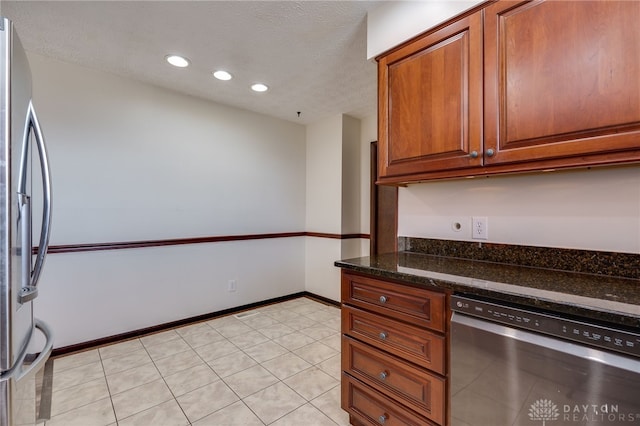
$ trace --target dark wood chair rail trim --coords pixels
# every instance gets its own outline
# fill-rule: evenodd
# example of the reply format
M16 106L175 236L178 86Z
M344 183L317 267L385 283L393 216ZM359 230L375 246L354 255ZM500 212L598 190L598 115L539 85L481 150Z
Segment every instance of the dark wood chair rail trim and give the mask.
M278 238L286 238L306 236L323 238L338 239L352 239L357 238L368 239L370 234L337 234L313 232L288 232L284 233L276 233L254 234L201 237L175 239L153 240L122 242L96 243L61 245L53 245L49 247L48 254L67 253L97 251L126 249L193 244L265 239ZM33 248L33 253L37 252L37 248Z
M329 233L309 232L305 232L304 235L306 236L322 238L337 239L358 239L356 238L366 239L370 238L370 234L333 234Z

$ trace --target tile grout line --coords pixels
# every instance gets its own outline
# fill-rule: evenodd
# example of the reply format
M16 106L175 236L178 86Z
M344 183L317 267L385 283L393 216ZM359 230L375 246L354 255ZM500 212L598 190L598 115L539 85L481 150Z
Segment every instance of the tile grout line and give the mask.
M190 425L193 423L189 419L184 411L183 407L178 403L177 398L173 391L167 382L164 376L160 371L155 361L149 352L146 345L140 340L141 345L142 345L159 375L173 398L173 399L178 406ZM159 403L155 406L131 415L126 418L131 417L160 405ZM166 403L165 401L160 404ZM183 338L178 334L180 338Z
M117 426L118 420L112 396L111 390L109 385L109 381L107 379L106 370L104 366L104 363L103 356L99 349L97 350L100 361L100 363L104 377L105 382L109 396L109 402L110 402L114 420L115 420ZM105 425L106 426L109 424Z
M332 423L338 425L332 419L319 409L313 405L312 400L308 400L308 399L286 383L284 381L296 375L315 368L328 375L334 378L317 365L321 363L317 363L315 364L310 364L309 367L295 373L282 379L274 375L278 381L276 383L281 383L296 394L301 397L304 403L290 411L283 414L268 424L272 424L278 421L284 417L299 409L303 406L309 404L320 412ZM245 349L249 349L250 347L242 349L242 347L240 350L255 361L270 374L273 375L271 371L261 364L263 363L287 354L291 354L298 357L300 356L294 352L294 350L287 348L274 341L274 338L265 335L269 341L274 343L281 347L283 347L287 352L272 358L259 362L249 354L243 351ZM304 333L301 333L313 339L313 342L296 349L297 350L314 343L324 344L320 341L324 339L324 338L319 339L309 336ZM308 317L304 314L299 314L294 311L292 311L298 315L303 316L314 322L316 325L321 323L317 320ZM255 414L258 419L265 424L263 420L244 402L244 398L241 398L241 401ZM276 337L281 337L298 332L306 328L311 328L309 327L299 329L295 329L290 333ZM275 383L246 396L247 399L250 396L262 391L275 384ZM270 317L279 324L288 326L281 321L275 318ZM254 330L260 332L260 329L254 327L248 324L246 324ZM335 386L320 395L316 396L316 398L327 393L331 391ZM312 313L321 309L318 309L311 312ZM225 380L225 384L229 385ZM220 378L223 380L225 378ZM327 360L323 360L323 362Z
M235 337L242 336L242 334L228 337L220 332L221 326L217 327L210 323L216 320L203 321L202 324L206 324L208 328L224 338L219 341L225 341L231 344L240 352L249 358L268 373L268 374L276 379L274 383L262 389L257 390L243 398L231 387L229 382L225 379L253 367L249 367L231 374L226 377L221 377L212 366L204 359L202 354L196 350L204 345L200 345L194 346L188 339L188 334L177 331L193 325L184 326L174 329L180 341L184 343L188 349L184 351L180 351L162 358L154 359L151 355L149 348L156 345L149 345L142 342L142 338L131 339L131 341L137 341L153 364L156 371L159 375L174 401L178 404L183 415L189 424L193 423L188 417L172 388L169 385L164 374L160 370L156 362L160 360L176 354L188 351L193 352L202 363L210 370L214 373L217 379L210 383L189 391L190 392L220 380L238 399L231 403L217 409L201 418L193 421L197 422L208 416L228 407L236 402L241 401L244 407L248 409L262 424L266 424L251 407L246 404L245 399L274 385L280 383L284 384L286 388L292 391L304 401L301 405L281 415L269 423L270 424L275 422L306 405L314 408L319 412L333 424L337 424L331 417L312 402L312 401L333 391L339 384L339 383L308 399L284 381L298 374L302 374L311 370L315 369L333 379L335 379L331 372L320 367L321 364L339 355L339 351L325 359L312 363L303 358L295 352L305 347L316 343L326 347L334 352L336 350L325 341L341 332L334 327L327 326L325 322L337 320L339 323L339 318L325 318L331 314L330 310L334 310L339 316L339 309L332 306L324 306L317 308L308 310L297 305L292 308L286 305L281 307L278 311L288 312L292 313L296 317L302 317L311 322L308 326L299 328L292 327L282 321L290 321L295 319L288 315L283 314L276 317L270 316L269 312L263 313L270 318L273 323L263 327L250 320L251 316L246 320L235 318L239 323L251 330L244 333L257 332L266 339L266 341L245 347L239 347L230 340ZM308 367L282 378L275 376L273 372L262 364L285 355L291 355L300 358L309 363ZM260 361L256 358L246 351L263 343L272 343L286 351L271 358ZM102 376L105 381L109 395L111 405L111 409L117 422L146 411L165 403L171 399L167 400L126 417L122 419L117 419L111 386L108 381L104 362L105 359L100 347L97 351L102 371ZM291 350L274 340L294 333L298 333L312 340L311 342ZM267 335L259 331L272 326L283 326L289 328L285 334L280 335L276 334ZM324 327L333 332L329 335L315 334L310 335L302 331L308 329L317 327ZM130 349L130 350L110 357L123 356L138 349ZM136 366L116 372L121 373L141 366ZM192 333L193 335L202 334L210 330ZM309 303L321 303L309 299ZM222 318L230 318L234 316L230 315ZM222 355L214 359L217 359L227 355ZM270 306L274 308L278 304ZM177 338L168 341L178 340ZM156 344L158 345L163 344L164 342ZM134 389L138 386L126 390Z
M313 405L311 401L314 399L309 400L303 395L287 384L285 381L286 380L296 375L312 369L315 368L327 374L327 373L319 367L318 366L319 363L315 363L317 364L312 364L307 368L282 379L278 378L279 382L286 386L296 394L300 396L305 402L305 403L294 409L284 414L269 424L272 424L303 406L309 404ZM299 355L295 354L291 349L285 348L288 352L287 353L295 355L293 356L297 356ZM320 410L317 411L319 411L333 423L335 424L335 422L324 413ZM322 344L322 342L320 342L320 339L316 339L311 336L308 336L314 339L314 343L318 342ZM332 388L323 393L323 394L333 389L333 386ZM303 314L298 314L304 316L308 318L307 316ZM272 374L269 370L264 367L262 368L264 368ZM319 321L313 320L317 323L319 323ZM261 392L257 390L254 394L258 392ZM271 342L274 339L270 339ZM296 349L297 350L302 348L303 347ZM278 357L274 357L273 359L277 358ZM266 361L264 362L268 361L270 360L264 360ZM259 363L260 365L263 363ZM324 362L325 360L321 361ZM321 395L316 396L317 397Z
M240 399L247 408L253 412L260 421L264 423L264 421L259 417L257 413L248 406L244 400L244 399L249 397L270 387L277 383L281 383L296 394L302 398L305 402L301 405L275 419L268 424L272 424L276 422L287 415L303 406L312 402L306 399L305 397L292 388L286 383L283 381L296 375L309 370L313 368L317 368L323 371L321 368L317 367L317 364L310 364L310 366L303 370L295 373L289 376L284 379L274 376L277 380L277 382L266 387L258 390L250 394L243 398L239 395L233 389L228 382L224 380L226 378L220 377L220 378ZM285 354L278 355L275 357L260 362L244 351L244 350L258 345L261 343L245 348L239 348L241 352L248 356L255 361L262 368L266 370L269 374L273 376L273 373L268 369L262 365L263 363L271 360L283 355L288 354L292 354L298 356L293 351L281 345L274 341L274 339L267 336L261 333L259 329L243 322L244 324L256 331L257 331L268 339L268 341L276 344L281 347L287 351ZM275 318L271 317L277 324L287 325L280 321ZM249 367L233 374L237 374L248 369L254 367ZM320 341L310 336L308 336L314 339L314 343ZM325 415L329 420L333 422L334 421ZM294 330L290 335L297 330ZM227 377L234 376L231 375ZM241 319L238 320L242 321ZM315 321L317 323L319 322Z
M247 409L251 411L258 420L264 425L267 425L251 407L247 405L244 399L267 388L274 385L270 385L251 394L244 397L244 398L239 395L231 386L225 379L225 377L220 376L208 363L201 358L203 362L205 362L226 386L238 397L238 401L242 403ZM255 361L257 365L269 372L269 374L273 375L270 371L263 366L262 363L257 360L249 354L244 351L244 350L258 345L250 346L246 348L241 348L236 345L228 339L237 336L232 336L228 338L223 335L223 336L228 342L237 347L239 351L246 355L254 361ZM232 316L240 321L245 325L255 331L261 334L267 338L269 342L277 343L267 336L262 333L256 328L246 323L239 318ZM197 422L235 403L235 402L208 414L202 418L197 420ZM242 372L254 367L255 366L251 366L239 371L232 374L226 377L230 377L234 375ZM283 324L274 318L269 317L279 324ZM222 335L219 330L212 326L212 328ZM282 347L288 351L289 349Z

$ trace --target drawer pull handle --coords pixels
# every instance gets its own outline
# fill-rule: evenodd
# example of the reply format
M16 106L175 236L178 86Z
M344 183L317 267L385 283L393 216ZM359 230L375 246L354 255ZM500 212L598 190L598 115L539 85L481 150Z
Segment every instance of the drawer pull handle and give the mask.
M384 380L383 381L388 377L389 373L387 371L383 371L379 373L379 376L380 380Z
M386 332L380 332L379 334L379 338L382 340L386 340L387 336L388 336Z
M387 298L384 296L380 296L379 301L381 301L379 302L383 304L387 302Z
M385 422L387 419L387 415L385 414L379 416L378 421L381 424L385 424Z

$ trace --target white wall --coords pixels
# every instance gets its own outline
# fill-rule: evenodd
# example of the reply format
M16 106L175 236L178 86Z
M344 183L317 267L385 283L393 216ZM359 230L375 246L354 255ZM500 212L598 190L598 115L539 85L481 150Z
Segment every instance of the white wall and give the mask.
M371 59L413 37L471 8L485 0L415 0L409 1L402 0L398 1L383 2L376 8L370 11L367 16L367 58Z
M52 326L55 333L55 347L61 347L204 314L304 291L304 237L280 239L230 242L94 252L54 254L47 259L35 313ZM237 292L227 292L228 279L237 280Z
M362 181L364 177L361 169L362 141L361 137L362 121L348 116L343 116L343 154L342 167L343 171L342 184L342 234L361 233L362 209L362 199L367 196L362 193L363 189ZM341 241L341 259L364 256L369 254L368 245L369 239L345 239ZM364 192L368 195L369 191Z
M377 141L377 114L361 119L360 144L360 173L361 178L360 183L360 233L366 234L370 234L370 194L371 190L370 185L371 173L370 156L371 142ZM362 255L368 255L370 250L370 241L367 239L361 239L361 251Z
M320 122L308 125L306 129L306 164L307 168L306 181L306 230L310 232L337 234L341 233L342 214L341 210L342 196L341 188L342 176L342 115L336 115ZM335 300L340 300L339 291L339 270L331 265L340 257L340 240L315 237L305 237L305 289L312 293Z
M46 137L50 154L54 194L52 245L261 233L305 231L306 154L304 126L196 99L108 74L30 55L34 87L34 100ZM56 347L67 345L280 296L304 290L304 237L172 247L50 255L46 262L36 307L38 314L52 325L57 334ZM237 279L237 293L226 292L227 280Z
M307 231L332 234L360 233L361 205L361 121L345 115L338 115L307 126ZM305 285L307 291L336 301L340 301L340 270L334 266L334 262L339 259L364 255L369 253L361 251L365 245L358 239L345 240L310 236L306 238L306 272Z
M442 181L412 185L399 189L399 235L404 236L471 241L471 216L484 216L488 218L489 242L617 252L640 253L640 166L602 168L524 175ZM459 232L453 231L452 222L459 222L464 226Z
M303 126L211 103L106 74L30 55L33 70L35 103L51 149L52 173L56 183L55 226L52 236L52 244L115 241L261 232L298 231L305 229L305 151Z
M337 239L310 237L306 237L305 248L305 290L313 294L318 295L336 301L340 301L340 270L334 266L334 262L339 259L343 258L342 253L341 240Z
M52 245L133 241L256 233L307 231L333 234L369 232L369 143L377 138L377 116L361 121L341 114L306 128L295 124L212 103L90 69L67 64L33 54L29 56L33 73L35 102L49 145L54 186ZM339 269L332 265L338 259L368 254L368 239L290 238L49 255L36 307L38 315L48 321L56 332L57 348L306 290L339 302ZM237 292L227 292L227 282L237 280Z
M360 120L347 116L343 116L342 129L342 166L341 190L342 194L341 207L342 218L341 223L341 233L346 234L359 233L361 217L360 212L361 206L360 202L361 184L361 164L360 160L361 150L360 129L361 125Z
M341 190L342 180L342 115L336 115L320 122L308 125L306 131L306 231L313 232L333 233L337 234L341 232L342 214L341 210L342 196Z

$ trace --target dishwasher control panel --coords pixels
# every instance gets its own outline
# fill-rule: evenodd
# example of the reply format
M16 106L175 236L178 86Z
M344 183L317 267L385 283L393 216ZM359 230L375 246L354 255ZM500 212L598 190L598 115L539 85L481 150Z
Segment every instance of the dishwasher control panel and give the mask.
M541 313L461 296L454 295L451 299L452 310L457 312L523 329L550 335L612 351L624 353L636 357L640 357L640 333L634 333L548 314Z

